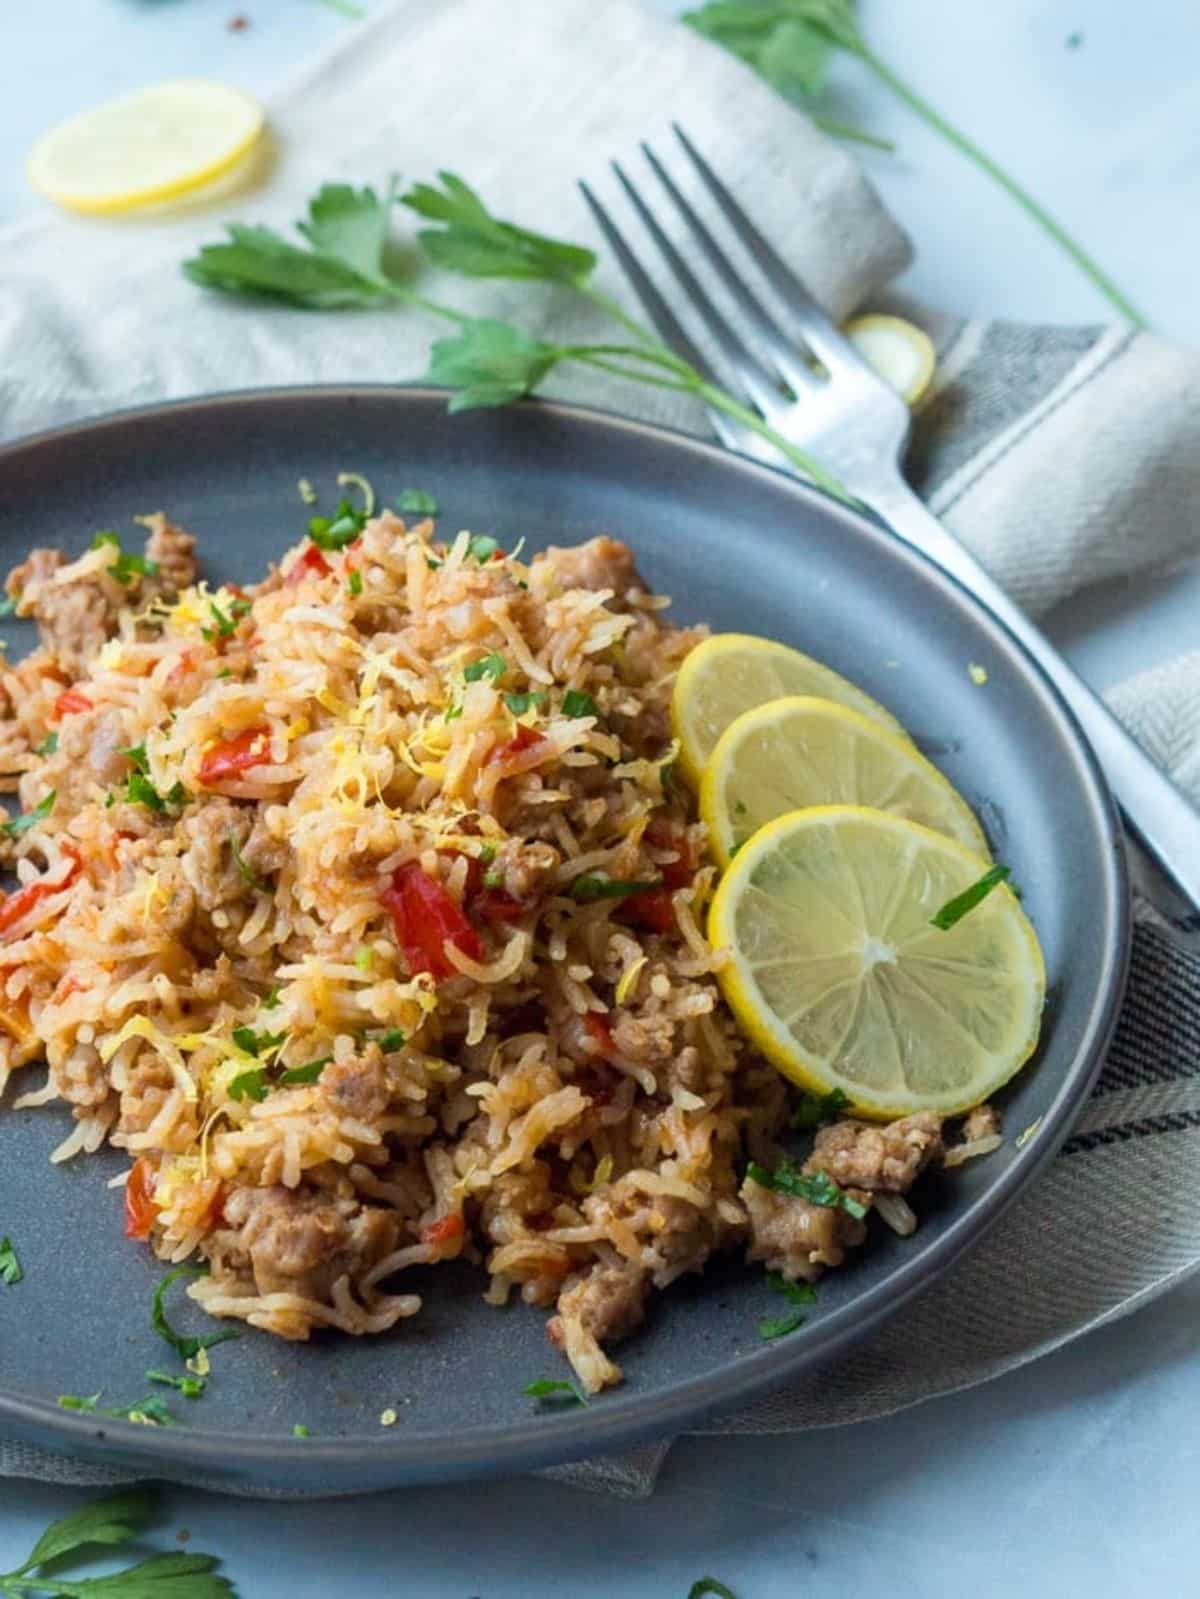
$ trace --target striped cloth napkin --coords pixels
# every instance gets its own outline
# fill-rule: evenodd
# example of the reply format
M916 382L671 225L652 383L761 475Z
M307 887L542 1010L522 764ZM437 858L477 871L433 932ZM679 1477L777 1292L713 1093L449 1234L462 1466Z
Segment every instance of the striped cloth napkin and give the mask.
M0 425L6 438L119 406L242 386L346 380L404 381L421 375L431 327L406 314L303 315L200 296L177 267L228 216L287 224L322 181L384 182L393 170L416 179L448 166L478 185L496 210L536 227L599 244L574 184L586 176L612 199L606 164L680 120L835 317L880 302L910 250L853 161L727 54L626 0L398 0L273 99L271 111L280 156L268 188L212 211L117 224L47 216L7 230L0 259ZM788 1432L874 1418L1007 1371L1147 1302L1194 1270L1200 1254L1200 966L1146 922L1137 930L1130 995L1110 1059L1079 1125L1048 1173L959 1267L843 1362L707 1430ZM940 380L920 413L910 470L928 504L1035 614L1092 582L1183 558L1200 536L1200 360L1145 333L957 322L917 309L940 349ZM1117 712L1186 789L1200 797L1200 655L1187 656L1125 684L1111 696ZM597 334L588 313L550 293L454 280L446 297L565 340ZM555 392L703 433L706 418L687 401L597 377L561 381ZM668 1444L558 1472L583 1485L629 1494L648 1493ZM0 1472L65 1482L115 1482L121 1474L0 1442ZM603 287L626 298L624 282L609 268Z

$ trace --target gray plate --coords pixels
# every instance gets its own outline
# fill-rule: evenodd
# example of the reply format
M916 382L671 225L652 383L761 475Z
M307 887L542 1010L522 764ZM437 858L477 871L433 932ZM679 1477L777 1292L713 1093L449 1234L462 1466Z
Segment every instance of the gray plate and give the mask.
M757 1320L782 1308L759 1273L725 1260L665 1293L621 1354L627 1384L583 1410L538 1415L521 1391L532 1378L565 1373L544 1339L544 1312L484 1305L479 1274L465 1267L411 1275L428 1306L392 1336L364 1342L331 1335L293 1346L253 1332L215 1351L208 1395L196 1404L171 1397L184 1425L162 1432L65 1413L55 1396L104 1390L106 1404L130 1403L145 1392L144 1370L173 1357L149 1329L150 1295L162 1270L147 1251L122 1240L120 1196L104 1186L127 1162L109 1153L52 1170L45 1158L68 1124L55 1110L0 1114L0 1234L11 1233L26 1269L22 1285L0 1291L0 1434L115 1463L334 1492L513 1471L587 1455L684 1428L831 1357L933 1280L997 1218L1060 1143L1089 1086L1114 1020L1124 977L1128 914L1119 832L1108 793L1070 713L1017 644L952 581L869 521L781 475L693 440L601 414L548 404L448 418L442 396L408 389L333 388L242 394L130 412L23 442L0 453L0 557L7 566L37 542L79 550L97 527L131 529L130 515L162 508L199 535L209 576L250 582L306 527L296 481L307 475L330 503L338 470L365 472L386 502L411 485L437 494L448 531L467 526L536 548L612 531L630 542L651 585L673 596L675 617L782 639L821 657L891 707L982 814L998 857L1011 864L1045 951L1051 989L1041 1049L1007 1096L1004 1150L923 1187L920 1232L904 1242L880 1229L859 1261L823 1282L818 1305L801 1331L769 1345L758 1341ZM177 1305L177 1320L197 1330L204 1318ZM1038 1129L1019 1151L1010 1136L1038 1121ZM24 626L5 625L15 648L26 647ZM987 686L973 684L969 663L987 668ZM391 1430L378 1425L386 1406L401 1416ZM312 1431L307 1443L290 1438L297 1421Z

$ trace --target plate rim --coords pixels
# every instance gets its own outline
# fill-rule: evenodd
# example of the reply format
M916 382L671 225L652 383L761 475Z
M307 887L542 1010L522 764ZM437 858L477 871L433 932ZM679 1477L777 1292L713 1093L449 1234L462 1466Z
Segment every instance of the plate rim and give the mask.
M292 1441L275 1434L208 1431L199 1427L153 1430L120 1420L97 1422L0 1387L0 1420L11 1434L53 1449L128 1465L178 1468L205 1473L207 1486L328 1480L326 1492L375 1474L388 1485L465 1479L542 1468L666 1437L757 1398L859 1341L935 1280L990 1230L1057 1152L1097 1075L1116 1024L1128 974L1132 918L1122 827L1113 797L1082 727L1043 668L967 587L895 533L872 511L849 506L797 477L696 435L596 406L532 397L507 408L610 434L632 435L657 447L787 489L822 515L843 517L857 537L889 546L892 556L919 567L951 603L966 611L1020 667L1078 768L1094 830L1105 841L1102 898L1105 916L1102 970L1078 1052L1035 1132L992 1186L949 1222L942 1237L855 1300L819 1320L802 1342L767 1345L727 1366L643 1395L629 1389L600 1405L561 1414L533 1414L523 1423L483 1426L453 1437L430 1433ZM192 411L369 400L421 407L445 403L449 392L426 384L332 383L238 389L124 407L59 425L0 444L0 474L29 452L136 422Z

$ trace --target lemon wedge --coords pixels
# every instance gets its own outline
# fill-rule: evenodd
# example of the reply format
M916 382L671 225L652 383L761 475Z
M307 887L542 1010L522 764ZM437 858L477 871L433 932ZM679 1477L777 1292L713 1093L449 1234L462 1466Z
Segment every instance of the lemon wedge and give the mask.
M264 111L253 99L233 88L203 80L177 80L140 90L69 119L40 137L28 158L27 175L33 187L61 206L89 213L117 213L167 200L207 185L241 160L255 144L264 128Z
M986 1099L1019 1070L1036 1048L1045 992L1045 971L1038 940L1014 893L1001 883L945 932L930 918L984 875L989 862L961 844L911 821L864 807L828 806L787 813L760 830L736 855L714 895L709 921L709 940L731 952L718 977L729 1004L751 1041L783 1074L819 1094L841 1089L860 1114L884 1120L924 1110L957 1115Z
M850 707L903 737L904 729L894 717L857 686L814 659L781 643L749 635L731 633L715 635L703 641L686 657L676 677L671 704L672 728L680 746L680 764L685 778L698 789L703 768L725 729L742 713L777 698L793 695L818 696Z
M936 353L930 337L916 325L896 316L880 314L868 314L851 319L842 331L872 368L912 406L926 393L932 380L936 365Z
M808 806L841 803L872 807L913 820L948 836L985 858L989 853L988 843L971 809L945 777L912 744L852 709L821 698L795 696L775 700L739 716L723 733L705 767L700 787L700 811L719 861L724 865L752 834L779 815Z

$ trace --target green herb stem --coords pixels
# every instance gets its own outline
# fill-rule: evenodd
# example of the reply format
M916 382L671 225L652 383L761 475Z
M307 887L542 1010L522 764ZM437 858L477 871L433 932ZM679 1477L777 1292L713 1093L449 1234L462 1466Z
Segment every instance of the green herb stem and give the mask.
M1147 322L1111 279L1075 240L1026 189L965 134L943 116L860 39L846 46L907 106L1007 193L1074 262L1118 312L1135 328L1146 328Z
M893 141L867 132L854 126L830 117L809 112L810 120L819 128L831 136L850 142L854 142L878 151L889 154L895 154L896 147Z

